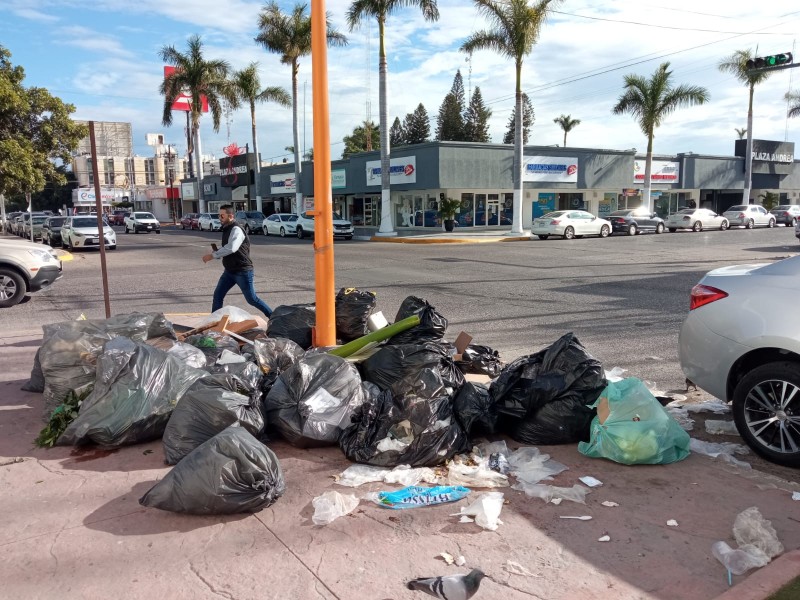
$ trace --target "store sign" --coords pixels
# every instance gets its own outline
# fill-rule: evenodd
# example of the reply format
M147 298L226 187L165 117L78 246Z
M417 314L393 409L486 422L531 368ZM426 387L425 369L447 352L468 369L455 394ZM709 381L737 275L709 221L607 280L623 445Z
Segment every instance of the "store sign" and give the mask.
M73 205L79 205L96 204L96 198L94 189L85 188L87 189L77 189L72 191L72 199ZM102 203L109 203L116 200L119 195L120 197L122 192L109 189L101 188L101 197Z
M238 187L252 184L254 181L253 172L249 167L249 157L253 154L239 154L219 159L219 174L221 178L220 183L222 187Z
M390 184L416 183L416 169L415 156L409 157L390 158ZM370 161L366 163L366 185L381 185L381 161Z
M343 169L339 169L331 171L332 185L332 189L339 189L346 188L346 171Z
M754 139L752 149L752 161L757 162L780 164L792 164L794 160L794 142L786 142ZM746 152L746 140L736 140L735 147L735 156L745 157Z
M174 110L178 110L186 112L191 112L192 96L187 93L179 93L176 97L171 107ZM201 110L206 114L209 110L208 100L206 95L200 95ZM165 79L174 73L176 69L174 66L164 66L164 75Z
M203 189L204 195L216 195L217 193L217 184L215 183L204 183L203 185Z
M296 192L295 178L293 173L286 173L288 174L270 175L270 189L272 194L292 193Z
M578 159L574 157L532 156L526 156L524 159L523 174L523 181L538 182L552 182L577 183L578 167Z
M161 199L167 199L167 187L155 187L153 188L149 188L145 190L145 194L148 200Z
M680 162L659 161L652 161L650 183L678 183L680 172ZM634 176L633 181L636 183L644 183L646 161L637 159L634 163Z
M196 188L195 187L196 183L194 182L181 182L181 195L184 200L197 200Z

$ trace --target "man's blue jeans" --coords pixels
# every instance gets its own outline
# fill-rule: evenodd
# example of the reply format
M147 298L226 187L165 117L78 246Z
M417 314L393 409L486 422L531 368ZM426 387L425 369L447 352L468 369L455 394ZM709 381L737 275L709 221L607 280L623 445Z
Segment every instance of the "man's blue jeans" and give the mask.
M254 273L252 270L246 271L232 272L224 270L219 280L213 295L212 312L222 308L224 299L227 293L234 285L238 285L248 303L262 311L266 317L270 317L272 310L264 301L257 296L254 287Z

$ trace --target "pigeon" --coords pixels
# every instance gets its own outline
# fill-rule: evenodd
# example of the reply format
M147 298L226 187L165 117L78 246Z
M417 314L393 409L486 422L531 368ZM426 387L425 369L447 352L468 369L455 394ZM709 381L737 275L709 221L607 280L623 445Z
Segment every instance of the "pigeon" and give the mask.
M694 391L698 391L697 385L689 379L687 377L685 381L686 385L686 391L688 392L690 388L694 388Z
M483 572L477 569L473 569L468 575L454 575L415 579L408 582L407 587L412 590L422 591L434 597L444 600L467 600L473 596L477 591L481 580L486 576Z

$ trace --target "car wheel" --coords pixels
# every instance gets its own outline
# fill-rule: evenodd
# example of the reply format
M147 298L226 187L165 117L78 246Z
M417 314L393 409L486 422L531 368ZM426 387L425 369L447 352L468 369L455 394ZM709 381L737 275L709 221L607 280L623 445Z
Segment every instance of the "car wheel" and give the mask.
M19 303L22 299L26 292L25 280L19 274L10 269L0 268L0 307L10 307Z
M675 233L677 229L675 228L670 228L667 230L671 233Z
M664 231L665 227L663 223L658 223L656 227L655 232L657 234L662 234Z
M563 236L564 239L568 240L572 240L575 236L575 232L573 227L569 226L565 229Z
M155 233L157 234L161 234L161 230L159 229L158 231L157 229Z
M547 240L549 237L549 235L545 234L542 234L538 235L538 238L542 240Z
M75 248L71 240L71 237L68 236L67 241L67 247L70 251L74 251L75 249Z
M768 223L768 227L770 228L774 228L775 226L775 220L771 219L770 219Z
M637 234L637 228L635 224L631 224L628 228L627 233L629 236L633 236Z
M304 239L305 235L303 230L302 227L297 227L296 232L298 239Z
M795 227L797 223L797 218L793 218L791 221L790 225L791 227Z
M693 231L698 232L702 231L703 227L702 228L702 223L699 221L697 221L693 224L692 229Z
M112 250L116 250L117 246L116 245L112 245L111 247L110 245L108 249L114 251Z
M185 225L182 224L181 226L182 230L185 230L186 229Z
M284 237L286 236L286 232L284 227L282 226L280 229L279 233L280 237Z
M720 225L720 230L723 231L727 230L729 228L729 224L727 220L723 220Z
M783 361L765 364L754 369L742 378L736 387L733 399L733 409L734 419L739 433L754 451L772 462L792 467L800 467L800 363L789 361Z
M746 229L753 229L754 225L754 223L753 219L751 219L745 224Z
M351 240L353 239L353 235L347 235L343 238L346 240Z
M245 233L248 235L250 235L251 231L249 225L250 224L246 224L244 228Z
M600 235L601 238L605 238L609 236L610 232L610 228L606 225L601 226Z

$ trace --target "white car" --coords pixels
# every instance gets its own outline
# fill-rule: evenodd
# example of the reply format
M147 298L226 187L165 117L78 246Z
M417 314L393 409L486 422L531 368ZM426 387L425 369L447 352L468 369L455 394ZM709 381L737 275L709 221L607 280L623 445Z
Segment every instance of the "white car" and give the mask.
M63 248L67 248L71 250L81 248L100 247L100 235L97 223L97 217L92 215L88 216L71 216L66 218L61 230L61 239ZM115 250L117 246L116 234L111 227L106 224L104 226L104 245L110 250Z
M682 370L690 381L725 402L732 402L732 410L738 432L756 452L772 462L800 468L800 334L800 314L794 309L800 290L800 255L780 261L766 264L746 264L720 268L707 273L691 291L690 311L680 331L679 356Z
M534 219L531 231L541 239L545 240L552 236L559 236L569 240L589 235L595 235L605 238L610 234L612 225L609 221L597 217L583 210L571 210L569 211L557 211L545 214L541 217Z
M160 223L151 212L139 212L137 211L124 218L125 233L153 232L161 234Z
M283 213L276 213L266 218L263 223L263 233L266 235L279 235L281 238L287 235L296 235L296 230L295 226L298 218L297 214Z
M19 303L27 292L36 292L50 285L62 276L62 263L51 247L26 241L6 238L0 238L0 307L10 307Z
M669 215L666 221L666 227L670 232L674 232L678 229L691 229L696 232L702 231L704 228L717 229L724 231L728 229L730 224L728 219L708 209L684 208L675 213Z
M314 216L308 212L304 212L299 215L295 224L296 235L299 239L303 239L307 235L314 236ZM354 232L354 228L351 222L344 219L336 213L333 213L333 237L343 237L346 239L352 239Z
M743 226L748 229L752 229L755 226L766 226L770 228L774 227L776 223L776 218L760 205L737 205L729 208L722 214L729 222L730 226Z
M217 231L221 230L221 222L216 214L206 213L201 213L198 220L198 226L201 231L207 230L208 231Z

